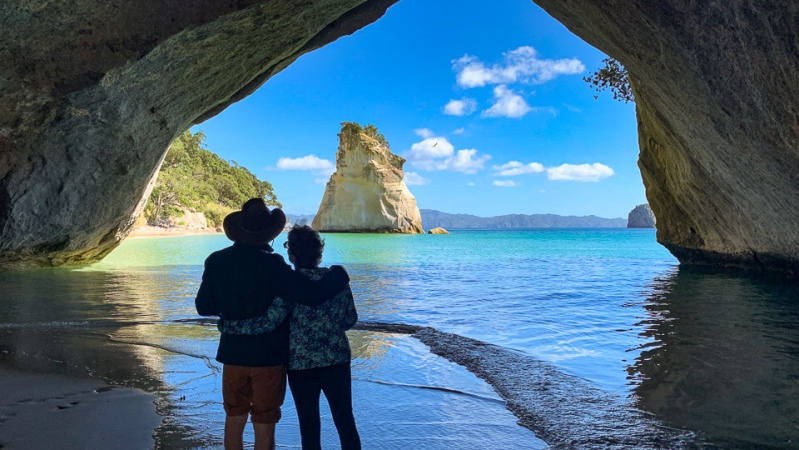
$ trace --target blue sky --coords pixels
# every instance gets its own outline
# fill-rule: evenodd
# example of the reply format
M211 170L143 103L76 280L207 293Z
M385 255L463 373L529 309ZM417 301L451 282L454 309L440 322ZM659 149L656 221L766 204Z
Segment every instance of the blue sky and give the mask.
M406 158L405 179L420 208L484 216L544 213L625 217L634 206L647 201L637 164L638 147L634 106L613 101L610 94L596 94L581 78L600 66L604 55L575 36L529 0L441 0L401 0L376 23L305 56L267 82L257 92L191 130L207 134L207 148L250 169L260 178L271 182L287 213L315 214L335 160L340 122L374 123L390 142L392 151Z

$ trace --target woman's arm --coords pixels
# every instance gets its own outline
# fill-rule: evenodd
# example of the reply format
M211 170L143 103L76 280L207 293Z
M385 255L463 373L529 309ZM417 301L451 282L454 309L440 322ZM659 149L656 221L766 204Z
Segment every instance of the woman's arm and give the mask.
M217 327L220 332L228 334L247 335L254 335L265 334L273 331L284 322L291 313L292 307L290 304L279 297L276 297L268 308L264 315L258 316L252 318L239 320L221 319L217 322Z
M330 304L328 317L330 321L344 331L351 329L358 320L357 312L355 308L353 294L348 284L336 297L334 301Z
M346 291L346 301L343 307L344 313L342 318L341 325L344 330L349 330L356 324L358 320L358 316L357 311L355 307L353 294L348 284L347 286Z

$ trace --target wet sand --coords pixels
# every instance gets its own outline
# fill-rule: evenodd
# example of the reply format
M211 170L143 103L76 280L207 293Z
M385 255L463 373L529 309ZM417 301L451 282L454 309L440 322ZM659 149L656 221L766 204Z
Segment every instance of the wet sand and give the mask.
M221 365L211 359L219 341L214 319L181 318L125 324L89 316L89 320L47 321L25 315L23 322L3 322L0 311L0 449L118 449L122 450L222 448L224 417L221 402ZM349 334L353 352L353 403L364 448L436 450L467 448L541 450L548 447L530 431L517 425L517 420L492 388L459 366L430 353L425 345L406 334L354 331ZM277 433L279 448L300 448L300 439L296 410L291 395L287 395ZM323 448L335 448L338 441L329 410L322 402ZM76 319L50 307L37 310L69 319ZM251 427L245 428L245 442L251 446L254 438ZM72 303L71 311L83 317L76 305ZM109 388L103 381L128 388Z
M0 369L0 446L3 450L22 449L125 449L146 449L154 447L153 432L161 424L162 418L156 413L155 396L136 389L112 387L97 380L38 374Z

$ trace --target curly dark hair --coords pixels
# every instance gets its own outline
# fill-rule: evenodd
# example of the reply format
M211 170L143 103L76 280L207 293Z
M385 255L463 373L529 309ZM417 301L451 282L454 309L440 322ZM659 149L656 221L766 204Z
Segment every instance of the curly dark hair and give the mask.
M294 258L297 268L315 268L321 260L325 244L318 231L307 225L294 225L288 233L287 242L288 250Z

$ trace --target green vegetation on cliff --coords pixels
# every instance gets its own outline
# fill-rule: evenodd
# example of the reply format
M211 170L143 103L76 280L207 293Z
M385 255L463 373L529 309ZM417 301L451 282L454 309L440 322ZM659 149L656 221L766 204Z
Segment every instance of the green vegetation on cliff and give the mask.
M363 127L359 124L355 122L342 122L341 125L342 127L342 131L349 129L359 133L363 133L372 138L376 139L380 143L385 146L390 148L390 146L383 134L378 132L378 130L376 126L372 124L369 124Z
M194 134L187 130L171 144L161 168L156 182L145 209L144 216L148 224L153 225L167 224L182 216L185 209L204 213L210 227L221 226L223 218L232 211L239 209L246 200L256 197L264 198L268 205L281 207L270 183L266 181L260 181L254 174L234 161L228 162L203 147L205 136L201 131Z
M606 58L602 60L604 66L598 69L588 77L584 77L583 80L591 85L598 93L606 90L610 90L615 100L626 103L635 101L634 95L629 82L629 76L626 68L613 58ZM595 94L594 98L599 97Z

